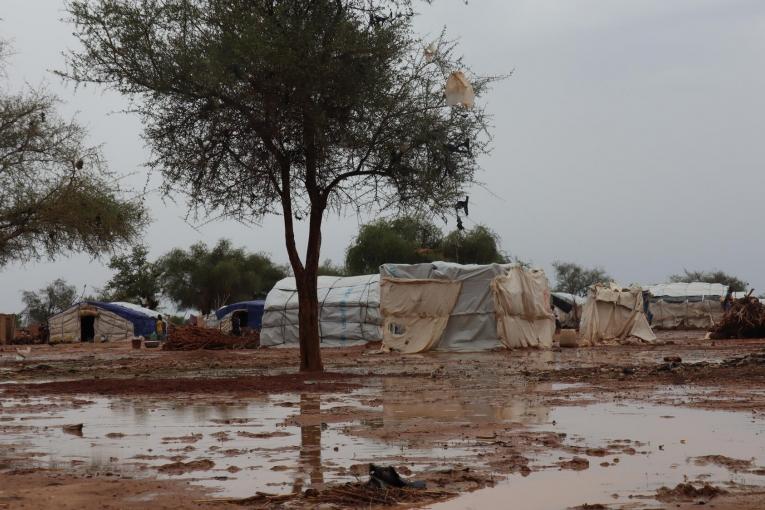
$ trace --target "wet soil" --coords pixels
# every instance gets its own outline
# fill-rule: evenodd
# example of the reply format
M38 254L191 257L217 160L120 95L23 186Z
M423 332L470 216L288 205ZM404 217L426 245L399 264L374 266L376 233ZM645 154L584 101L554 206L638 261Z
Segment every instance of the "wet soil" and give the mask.
M327 374L296 374L297 351L289 349L190 351L132 350L129 344L36 346L20 360L12 348L0 348L0 508L169 508L248 507L261 508L503 508L512 500L521 508L697 508L700 501L718 508L762 508L765 476L765 340L706 341L700 332L662 332L661 344L530 351L410 355L382 354L377 346L323 350ZM381 494L366 487L368 462L395 466L405 478L427 481L427 490L406 489ZM63 429L75 425L76 435Z

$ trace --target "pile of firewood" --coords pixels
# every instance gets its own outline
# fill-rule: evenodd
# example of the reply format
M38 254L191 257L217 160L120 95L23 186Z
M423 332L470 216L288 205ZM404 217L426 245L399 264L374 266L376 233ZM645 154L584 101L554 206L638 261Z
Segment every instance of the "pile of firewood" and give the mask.
M259 347L259 332L254 331L244 336L237 336L225 334L216 329L203 328L195 326L185 325L187 326L174 326L170 329L167 341L163 344L163 350L187 350L210 349L216 350L221 349L251 349Z
M732 306L725 314L719 324L712 329L710 337L714 339L749 338L765 338L765 306L756 298L751 296L751 292L747 296L733 301Z

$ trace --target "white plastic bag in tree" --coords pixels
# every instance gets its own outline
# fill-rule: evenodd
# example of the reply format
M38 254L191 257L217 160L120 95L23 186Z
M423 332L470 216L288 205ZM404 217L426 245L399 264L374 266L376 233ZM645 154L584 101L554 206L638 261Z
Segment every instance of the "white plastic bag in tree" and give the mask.
M431 44L427 46L424 50L424 55L427 62L431 62L434 58L437 50L435 43L431 43Z
M459 71L454 71L449 77L447 81L445 91L446 101L448 106L463 106L470 109L474 104L475 94L472 86L465 76L463 72Z

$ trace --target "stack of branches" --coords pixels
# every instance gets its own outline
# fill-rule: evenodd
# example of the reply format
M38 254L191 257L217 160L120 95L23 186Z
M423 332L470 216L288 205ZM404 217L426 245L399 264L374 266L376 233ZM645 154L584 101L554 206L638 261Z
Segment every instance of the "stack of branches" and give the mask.
M733 301L732 306L726 313L718 325L711 330L711 338L716 339L747 338L765 338L765 307L758 299L751 296L751 290L748 295L744 297Z
M388 487L381 489L371 484L360 482L354 482L341 485L327 487L321 490L309 489L301 493L294 494L276 495L258 492L255 496L231 502L258 509L273 508L278 505L290 502L295 503L298 499L305 502L305 507L315 508L322 504L330 504L346 508L367 508L386 507L405 504L420 504L433 502L454 497L456 493L439 489L421 489Z
M258 331L254 331L245 336L237 336L225 334L216 329L210 329L187 325L188 326L175 326L169 333L168 339L163 346L163 350L188 350L209 349L213 350L230 349L253 349L258 347L260 338Z

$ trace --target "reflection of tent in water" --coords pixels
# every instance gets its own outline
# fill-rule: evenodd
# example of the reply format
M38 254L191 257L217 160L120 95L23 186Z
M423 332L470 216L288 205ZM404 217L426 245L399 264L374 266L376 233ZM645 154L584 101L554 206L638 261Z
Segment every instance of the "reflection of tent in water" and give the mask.
M379 274L349 277L341 277L319 276L318 281L318 293L321 343L323 347L362 345L367 342L381 340L379 301ZM281 279L267 295L261 333L261 345L266 346L288 345L293 346L299 344L298 317L299 306L296 283L294 277Z
M51 317L48 322L51 343L103 340L126 340L138 336L150 336L155 330L157 312L141 308L134 305L127 306L121 303L81 302Z
M382 393L383 409L383 417L387 428L400 421L405 426L411 425L411 420L425 420L433 426L446 423L469 423L478 424L499 422L520 423L527 425L539 425L549 421L550 408L542 403L542 399L534 392L552 393L552 385L548 383L536 385L525 385L511 390L512 398L493 398L486 392L477 395L445 380L438 381L440 395L430 400L422 400L422 394L407 396L396 382L385 379ZM500 386L500 381L496 381L495 388ZM489 380L481 379L488 384Z
M255 330L260 330L263 319L265 300L254 300L235 303L222 307L215 312L216 316L219 321L219 330L229 333L232 329L232 319L235 314L239 317L241 327L246 327Z
M414 264L386 264L381 267L380 304L383 315L383 346L389 349L407 353L435 350L456 351L476 351L504 347L508 348L531 347L551 348L555 326L554 319L550 309L550 297L547 279L541 270L529 270L515 264L465 265L441 262Z
M655 328L662 329L710 329L719 322L724 314L721 301L728 291L728 286L717 283L694 282L692 283L674 283L653 285L646 287L650 294L650 310L653 315L651 326Z
M645 342L652 343L656 338L645 315L642 289L638 287L628 288L621 288L612 283L610 286L596 285L591 288L584 307L580 330L581 337L580 345L593 345L612 342L625 342L629 337L634 337Z

